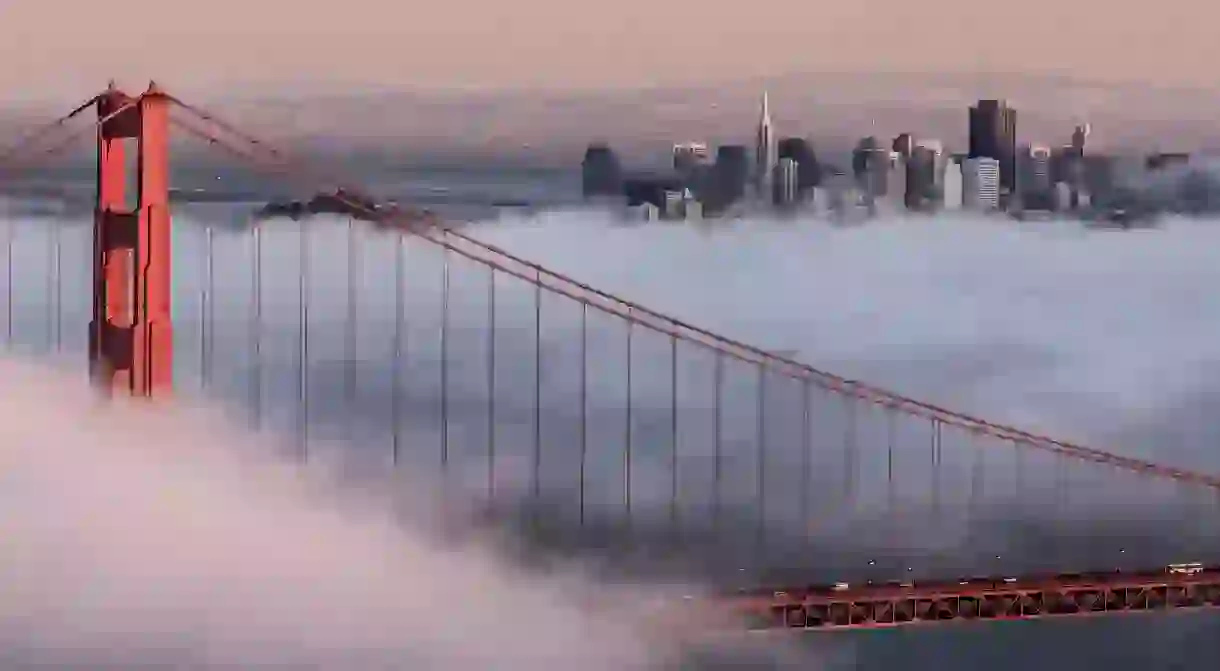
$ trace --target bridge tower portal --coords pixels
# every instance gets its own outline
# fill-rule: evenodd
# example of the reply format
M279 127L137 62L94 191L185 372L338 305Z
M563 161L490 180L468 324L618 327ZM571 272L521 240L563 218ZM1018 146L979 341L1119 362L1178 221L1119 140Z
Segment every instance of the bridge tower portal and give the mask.
M97 197L94 232L93 291L93 314L90 330L90 376L107 394L117 391L141 398L167 395L172 388L171 260L169 194L169 98L151 83L147 92L135 99L112 86L96 100L99 121L97 156ZM135 148L134 176L129 168L129 150Z

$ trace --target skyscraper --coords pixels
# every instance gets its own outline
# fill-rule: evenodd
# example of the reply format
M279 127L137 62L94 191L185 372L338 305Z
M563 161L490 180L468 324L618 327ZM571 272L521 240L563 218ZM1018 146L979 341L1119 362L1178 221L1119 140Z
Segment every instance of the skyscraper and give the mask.
M621 167L618 157L610 147L603 143L594 143L587 147L582 163L582 190L585 198L600 197L615 197L623 195L623 179Z
M1085 187L1084 178L1084 160L1086 143L1091 131L1091 124L1085 123L1075 127L1072 136L1069 157L1067 162L1065 180L1069 186L1068 208L1074 210L1080 206Z
M1002 197L1016 192L1016 133L1017 111L1002 100L979 100L977 104L969 108L969 158L992 158L999 162L1000 172L1000 190Z
M672 150L673 166L676 173L685 178L710 163L710 156L707 144L698 142L687 142L674 145Z
M798 167L798 190L803 194L821 183L821 168L811 144L807 139L798 137L787 137L779 140L777 144L777 160L788 158L795 160Z
M704 200L711 212L719 212L740 200L744 194L750 171L750 161L747 147L741 145L721 145L717 149L715 162L712 168L711 185L708 195Z
M1051 184L1050 175L1051 148L1043 145L1034 145L1030 147L1031 177L1036 188L1045 189L1049 190Z
M915 153L930 153L930 173L925 177L926 181L924 192L925 202L924 209L935 209L942 203L943 182L945 167L950 158L945 152L943 142L933 138L921 138L915 142Z
M967 158L962 167L962 184L963 208L978 211L992 210L999 207L999 163L996 159L988 157Z
M1019 193L1023 209L1029 210L1054 210L1054 195L1052 178L1051 151L1049 147L1038 145L1023 145L1017 161Z
M1072 189L1066 181L1060 181L1055 184L1054 194L1055 196L1055 206L1056 210L1063 211L1074 209Z
M915 144L913 135L909 133L902 133L894 138L891 145L892 151L898 153L903 160L909 159L913 151Z
M876 200L887 195L888 176L891 166L893 152L881 147L875 136L867 136L858 141L852 156L852 171L856 186L861 192L862 197L871 214L875 211L874 206Z
M933 149L923 146L916 146L907 162L905 193L905 204L908 210L924 211L932 208L937 200L935 192L936 186L936 164L937 156Z
M757 192L762 199L769 199L773 191L773 172L778 161L778 149L769 108L768 94L764 91L761 101L760 115L756 135L755 158L755 176Z
M891 152L884 168L885 194L885 200L891 210L901 210L905 205L905 188L907 176L907 161L897 152Z
M860 139L857 143L852 153L852 173L854 178L859 184L865 184L869 170L869 165L873 154L878 148L878 144L876 138L872 136L867 136Z
M942 207L946 210L960 210L963 205L963 174L961 164L953 159L948 159L944 168L942 183Z
M799 189L798 175L799 163L791 158L784 158L779 160L775 170L775 183L774 200L775 204L783 206L790 206L796 203L798 199Z
M1087 123L1075 126L1073 133L1071 145L1078 155L1083 155L1087 139L1091 133L1091 125Z
M700 198L705 197L710 188L711 158L707 144L699 142L687 142L673 145L672 158L674 171L681 183L687 188L692 190Z

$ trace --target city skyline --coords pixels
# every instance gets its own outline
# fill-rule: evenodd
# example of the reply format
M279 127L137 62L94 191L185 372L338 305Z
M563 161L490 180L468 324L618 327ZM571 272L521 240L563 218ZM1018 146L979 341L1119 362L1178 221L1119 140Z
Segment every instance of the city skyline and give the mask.
M979 99L965 109L966 142L958 146L913 128L891 137L878 134L875 124L856 143L847 162L819 149L813 136L775 126L771 111L771 97L766 89L761 93L752 144L709 142L688 135L672 144L671 170L656 172L628 166L607 141L589 143L581 163L582 194L586 202L622 208L624 214L645 219L693 219L735 217L767 210L790 217L800 212L823 213L840 220L877 217L881 210L932 213L968 210L980 213L998 212L1020 219L1064 216L1125 227L1152 225L1162 213L1206 214L1216 212L1220 202L1215 198L1214 155L1205 151L1154 151L1135 155L1091 151L1092 122L1086 120L1059 134L1063 142L1018 131L1018 109L1005 99Z

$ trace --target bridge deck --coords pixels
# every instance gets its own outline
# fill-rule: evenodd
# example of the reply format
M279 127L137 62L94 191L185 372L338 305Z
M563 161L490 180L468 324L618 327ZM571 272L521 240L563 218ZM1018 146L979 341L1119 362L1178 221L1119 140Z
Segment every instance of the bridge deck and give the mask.
M869 585L856 587L776 591L770 595L741 595L730 599L726 605L736 615L744 615L754 628L838 629L879 627L960 620L1013 620L1060 616L1220 607L1220 568L1210 568L1191 573L1160 572L1092 574L1072 574L1011 580L967 580L949 583L893 585Z

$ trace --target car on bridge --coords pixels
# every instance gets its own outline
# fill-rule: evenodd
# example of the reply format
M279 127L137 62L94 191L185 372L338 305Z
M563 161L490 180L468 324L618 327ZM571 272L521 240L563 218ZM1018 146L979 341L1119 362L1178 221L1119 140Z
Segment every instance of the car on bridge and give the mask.
M1190 563L1169 564L1167 568L1168 572L1172 574L1178 574L1195 575L1203 572L1205 568L1203 564L1198 562L1192 562Z

